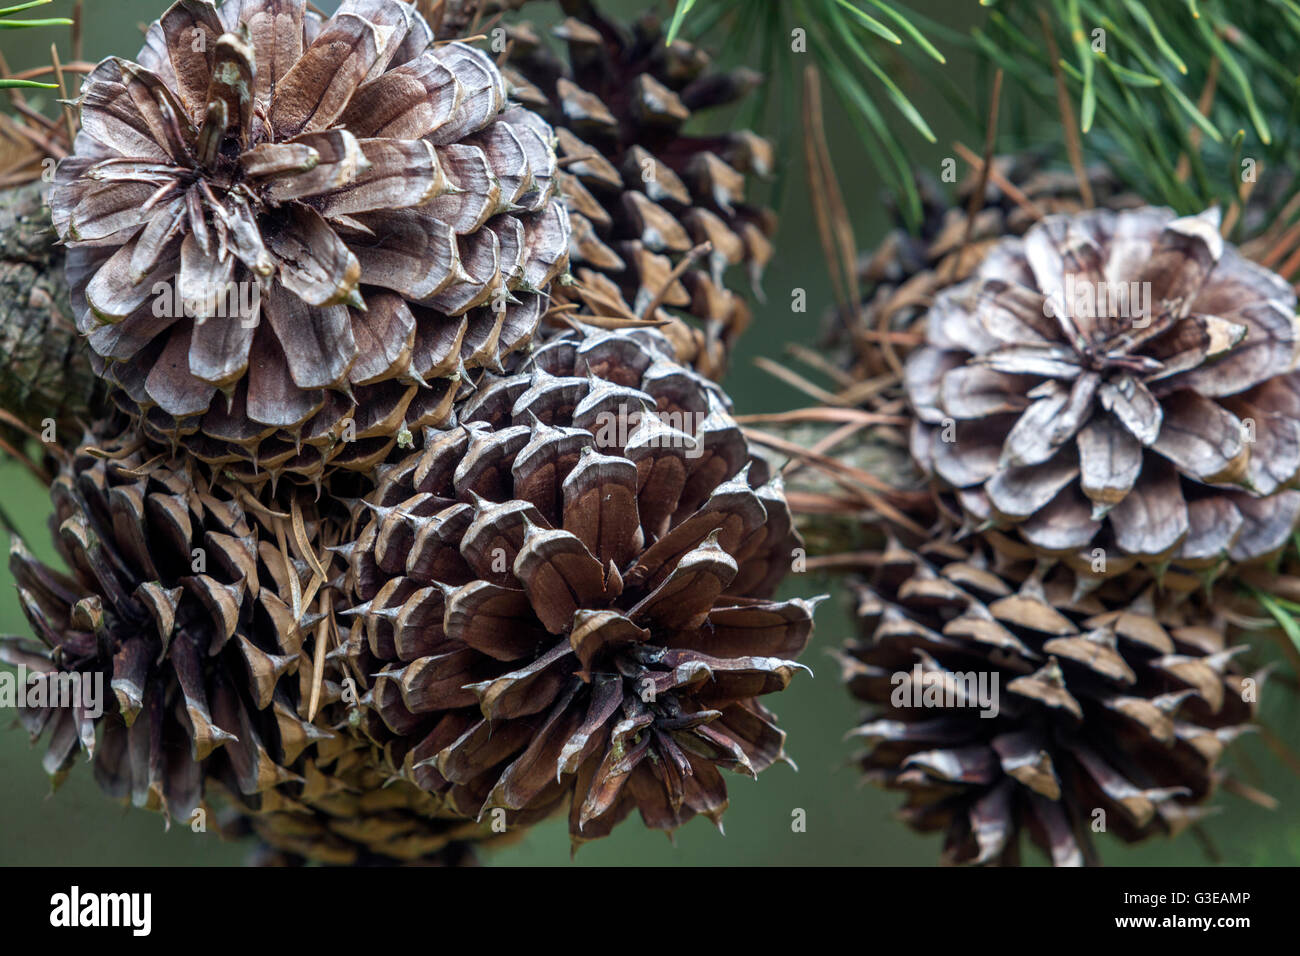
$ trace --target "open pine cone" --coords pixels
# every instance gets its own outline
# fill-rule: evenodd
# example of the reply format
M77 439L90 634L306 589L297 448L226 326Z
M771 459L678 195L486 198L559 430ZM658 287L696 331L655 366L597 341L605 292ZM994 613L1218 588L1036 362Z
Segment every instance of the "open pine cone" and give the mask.
M552 129L534 112L507 105L505 81L487 55L459 42L434 46L432 31L412 6L395 0L347 0L325 21L296 0L179 0L150 27L138 63L109 57L87 77L78 102L82 126L73 156L60 163L50 200L56 229L69 246L68 275L75 311L100 373L121 388L117 400L157 439L181 442L198 457L251 479L287 472L317 480L329 466L366 470L382 458L404 427L441 422L448 414L460 368L498 365L502 355L528 344L545 308L543 292L567 264L570 223L554 199L556 168Z
M751 132L739 130L709 135L688 135L682 130L697 112L728 104L749 94L761 79L752 71L713 72L707 52L680 39L666 46L658 17L647 12L630 31L601 15L592 0L559 0L568 18L552 31L567 47L567 58L560 59L527 23L507 21L506 75L513 96L555 125L563 168L558 181L572 222L572 255L578 286L556 292L583 304L587 312L598 316L663 318L677 359L711 378L721 378L736 340L749 324L752 315L744 297L728 287L725 274L731 266L744 266L755 290L772 252L769 239L776 227L772 211L745 203L746 176L768 176L775 164L771 144ZM688 264L683 260L702 243L711 243L709 251Z
M340 528L309 511L283 515L259 503L243 486L208 479L203 468L184 456L167 459L129 430L120 437L91 432L52 485L57 548L74 576L44 566L16 541L9 559L22 605L38 639L0 638L0 661L23 667L32 683L18 717L34 739L49 735L43 765L57 784L84 752L93 758L95 779L106 793L190 824L213 791L222 793L266 843L326 863L438 859L444 848L485 834L409 783L390 786L355 739L308 719L314 681L312 653L333 622L317 613L320 571L330 564ZM328 706L342 695L338 679L322 676L320 701ZM75 706L53 695L74 685L77 674L83 688Z
M1010 563L977 537L937 540L912 552L893 542L883 553L871 583L858 587L860 636L841 655L850 692L871 706L866 721L854 731L869 747L860 762L869 780L908 794L901 816L915 830L945 832L944 860L951 863L1017 863L1022 831L1059 866L1097 862L1090 835L1098 825L1129 843L1157 834L1175 834L1209 812L1204 805L1219 777L1215 764L1227 744L1250 727L1255 691L1229 664L1240 648L1225 648L1223 630L1195 600L1169 604L1139 572L1111 580L1076 603L1073 575L1060 565L1044 580L1033 562Z
M812 603L769 599L798 545L779 480L751 452L717 387L668 358L670 345L655 333L568 334L543 345L515 375L485 375L459 412L459 427L425 432L424 448L384 471L377 491L358 507L360 532L350 556L356 620L346 648L354 679L366 689L361 723L396 774L440 795L470 818L500 807L511 825L543 817L571 794L570 831L575 843L604 836L635 807L649 827L671 831L699 813L718 821L728 801L720 769L754 774L783 757L784 734L757 698L786 687L812 631Z
M1065 557L1076 569L1118 574L1138 563L1177 562L1191 568L1260 558L1283 546L1300 512L1300 493L1286 489L1300 471L1300 378L1292 373L1299 345L1295 293L1281 277L1246 259L1220 237L1218 211L1177 219L1168 211L1148 207L1118 212L1102 210L1042 219L1021 238L1008 240L991 251L971 280L938 294L927 315L925 344L908 358L905 383L918 417L912 448L921 465L949 485L972 521L1010 526L1039 553Z
M882 541L873 523L862 521L864 504L889 521L931 522L937 504L951 514L957 502L936 499L927 477L912 459L907 442L909 416L897 417L906 395L901 379L903 363L913 347L924 344L924 319L932 300L943 291L972 277L986 257L1009 237L1021 236L1043 215L1078 213L1093 203L1113 211L1142 205L1140 198L1126 191L1102 164L1087 168L1086 190L1075 176L1052 165L1050 157L1039 153L996 155L987 179L973 168L951 191L920 169L914 176L924 215L917 232L906 228L900 211L891 212L897 225L857 260L858 300L841 302L826 311L818 353L795 352L835 401L814 394L821 407L764 421L762 428L784 440L791 449L819 447L825 456L786 470L787 494L810 553L826 558L823 568L853 564L853 554L877 549ZM897 421L837 434L836 409L850 404ZM846 490L846 465L870 477L857 493ZM1027 546L1006 535L998 542L1014 552L1027 552ZM982 183L982 194L972 216L971 203ZM878 510L882 504L897 509L892 515ZM828 375L827 359L840 374Z

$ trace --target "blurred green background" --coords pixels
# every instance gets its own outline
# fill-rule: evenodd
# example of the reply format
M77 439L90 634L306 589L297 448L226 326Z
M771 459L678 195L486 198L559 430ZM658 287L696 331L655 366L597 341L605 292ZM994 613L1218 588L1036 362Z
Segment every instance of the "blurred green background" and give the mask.
M789 691L768 700L789 734L787 749L800 771L777 765L756 781L733 775L725 837L702 818L683 827L672 842L630 820L606 840L584 846L573 865L931 865L938 857L941 838L916 836L891 819L899 797L861 786L850 760L856 745L841 738L856 721L857 709L838 683L838 666L825 653L847 637L846 597L841 589L810 575L787 584L787 595L832 594L818 610L815 640L804 658L816 676L798 675ZM249 847L177 826L166 832L161 817L108 802L98 793L87 767L78 766L55 794L40 766L40 754L8 715L0 714L0 865L231 865L243 862ZM831 296L809 203L798 130L793 128L779 210L777 253L763 280L766 302L755 306L755 321L742 343L727 384L740 412L775 411L809 404L803 396L753 366L754 356L778 357L787 341L815 345ZM1223 864L1294 865L1300 862L1300 777L1284 768L1253 735L1237 746L1235 766L1249 782L1279 798L1280 809L1269 812L1228 793L1218 797L1223 812L1204 826ZM883 236L890 219L876 179L847 120L827 92L827 131L860 248L866 249ZM165 8L164 0L86 0L84 58L93 61L110 54L134 56L140 45L141 27ZM955 138L979 151L983 135L934 94L899 71L896 76L937 132L938 144L928 144L898 123L905 146L935 177ZM0 502L31 549L46 560L53 558L46 522L49 504L41 486L19 467L4 463L0 468ZM518 844L484 855L490 865L570 865L566 822L562 819L539 825ZM1103 837L1098 841L1105 861L1112 865L1206 865L1210 859L1190 833L1179 840L1129 848ZM0 46L13 71L49 62L48 43L57 38L67 59L65 33L0 31ZM984 14L975 1L920 0L909 7L955 30L964 30ZM1276 687L1264 696L1264 718L1292 741L1300 724L1300 700ZM0 572L0 633L28 634L7 569ZM970 61L941 43L958 88L973 89ZM650 0L606 0L601 8L624 15L648 7ZM58 0L28 16L67 16L72 0ZM795 289L807 290L807 312L794 314L790 306ZM538 25L555 17L541 1L527 11ZM807 828L796 833L791 825L796 811L803 809ZM769 127L758 132L777 138L783 131ZM726 123L727 116L711 116L708 123ZM329 11L338 3L318 0Z

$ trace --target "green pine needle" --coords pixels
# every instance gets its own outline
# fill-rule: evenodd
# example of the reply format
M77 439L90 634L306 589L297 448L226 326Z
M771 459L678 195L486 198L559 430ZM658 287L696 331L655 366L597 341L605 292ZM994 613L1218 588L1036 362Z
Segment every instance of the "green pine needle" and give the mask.
M73 26L73 20L65 18L46 18L48 19L24 20L0 19L0 30L8 30L54 26ZM57 84L28 80L0 78L0 90L15 89L33 89L54 90L59 88ZM16 5L0 8L0 18L5 17L52 3L54 0L30 0Z
M936 142L937 138L921 115L889 76L866 50L849 29L847 24L837 10L831 8L831 14L838 34L854 55L884 86L888 95L903 116L930 142ZM835 0L839 4L844 5L844 0Z
M65 17L54 17L47 20L0 20L0 30L24 30L30 27L51 26L72 26L74 22ZM0 78L0 90L57 90L57 83L44 83L30 79L18 79ZM54 0L30 0L15 7L0 7L0 17L9 17L17 13L51 4Z
M1115 76L1118 81L1128 86L1150 88L1163 86L1160 78L1123 67L1101 54L1099 58Z
M1274 222L1272 217L1300 194L1300 176L1294 159L1300 128L1300 0L980 0L988 16L966 35L932 22L892 0L678 0L669 36L712 29L745 61L769 65L788 77L792 72L791 29L807 30L808 52L847 111L879 176L894 192L906 223L917 226L921 207L913 182L918 139L935 142L934 130L904 91L899 60L914 67L917 78L943 92L978 129L985 105L971 92L968 80L934 67L948 62L932 41L972 51L985 68L1001 68L1007 80L1009 123L999 133L999 151L1041 150L1044 143L1063 143L1056 95L1058 70L1075 105L1086 160L1108 165L1130 189L1148 201L1188 215L1216 204L1226 209L1241 200L1244 168L1256 169L1261 179L1251 193L1251 216L1236 216L1232 240L1243 243ZM1060 54L1057 65L1048 61L1043 15ZM799 125L787 111L782 126L794 132ZM782 94L782 108L791 110L791 96Z
M847 0L835 0L835 3L849 11L862 22L867 29L892 43L901 45L903 41L899 36L879 21L859 9Z
M52 18L39 20L12 20L0 19L0 29L20 29L36 27L61 26L71 26L73 21L66 18Z
M1260 113L1253 95L1251 81L1233 56L1216 33L1216 27L1212 27L1206 18L1200 18L1197 23L1207 43L1219 58L1223 68L1238 86L1244 99L1247 111L1262 142L1266 145L1271 144L1271 136L1267 124Z
M1085 157L1105 164L1148 203L1169 205L1181 214L1196 213L1215 203L1226 209L1241 199L1243 161L1250 160L1261 178L1251 193L1252 216L1238 216L1232 238L1242 243L1273 223L1272 216L1300 193L1300 180L1294 160L1300 116L1300 1L1266 0L1250 3L1218 0L998 0L985 25L973 34L975 54L989 64L1005 68L1008 78L1046 118L1033 127L1003 134L998 147L1012 152L1060 141L1055 72L1044 54L1043 15L1058 47L1067 90L1077 109Z
M722 47L746 62L762 64L770 77L774 66L792 74L797 60L815 63L849 113L851 122L860 134L867 157L894 194L908 226L919 226L922 210L914 179L915 164L899 135L898 118L930 144L938 141L933 129L899 84L899 55L911 63L926 63L922 77L929 83L934 63L947 64L946 58L926 34L935 35L929 24L923 30L919 19L895 0L707 0L678 0L665 39L670 43L682 34L699 40L715 33ZM794 134L799 128L789 97L781 97L785 116L780 125ZM797 28L807 35L807 58L792 53L792 35ZM777 94L771 82L764 87L765 110ZM887 101L894 116L876 106Z
M1252 589L1252 595L1269 613L1296 647L1300 651L1300 622L1296 619L1295 614L1300 612L1300 604L1281 599L1256 589Z
M666 35L666 44L671 45L676 39L687 16L696 5L696 0L682 0L677 5Z
M0 30L7 29L18 29L34 27L59 26L71 26L74 21L64 18L50 18L35 20L12 20L0 19ZM0 8L0 17L5 17L51 3L54 0L28 0L30 1L13 6Z
M946 59L907 17L882 0L869 0L873 5L880 9L882 13L892 20L899 28L929 56L941 64L946 64Z
M1169 60L1182 75L1186 75L1188 71L1186 64L1165 39L1154 20L1144 6L1137 0L1125 0L1124 4L1125 8L1147 31L1156 47L1165 58Z
M15 6L0 8L0 16L7 16L37 7L47 5L54 0L28 0L30 1Z

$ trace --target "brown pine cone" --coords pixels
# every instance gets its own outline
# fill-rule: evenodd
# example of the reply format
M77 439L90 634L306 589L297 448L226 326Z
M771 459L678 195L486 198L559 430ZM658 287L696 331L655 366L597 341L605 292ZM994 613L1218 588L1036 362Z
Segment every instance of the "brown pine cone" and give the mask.
M1042 219L1024 235L997 245L969 281L940 292L926 315L926 343L908 358L905 381L917 418L911 447L920 464L952 488L971 522L1013 527L1016 535L1043 555L1063 557L1082 573L1094 569L1100 554L1108 574L1121 573L1135 563L1212 567L1225 559L1240 563L1269 555L1284 546L1300 512L1300 492L1287 489L1300 473L1300 377L1292 372L1300 342L1295 293L1281 277L1243 257L1220 237L1217 211L1179 219L1167 210L1145 207L1116 213L1105 209Z
M570 832L575 843L605 835L635 807L649 827L671 831L698 813L718 820L728 801L720 769L754 774L784 757L784 734L757 698L785 688L811 632L813 604L804 600L774 601L769 596L788 570L797 541L778 479L752 454L716 386L667 358L669 343L651 332L572 334L547 342L515 375L486 375L459 411L459 427L425 433L424 448L384 471L377 491L358 507L360 535L349 550L356 619L346 647L353 677L364 687L362 726L394 773L441 797L468 817L502 809L511 825L541 818L571 795Z
M50 419L57 425L56 437L72 446L82 432L76 421L90 418L90 409L103 402L104 387L91 368L83 341L74 323L63 273L65 251L56 245L43 183L30 183L17 188L0 190L0 353L7 358L0 379L0 407L39 433Z
M506 83L487 55L461 43L440 44L415 8L395 0L347 0L326 20L297 0L179 0L150 27L138 63L109 57L86 78L78 103L82 125L73 155L59 164L51 200L56 228L69 245L68 278L80 330L88 336L98 372L119 388L118 400L158 440L180 443L204 460L250 481L286 473L317 481L328 468L368 469L381 460L405 429L446 419L461 368L490 367L529 342L545 308L544 291L567 266L570 223L554 196L557 170L551 127L528 109L506 106Z
M1224 748L1250 726L1259 687L1236 673L1231 660L1243 647L1226 647L1223 628L1201 595L1180 599L1159 592L1140 572L1113 579L1079 599L1073 575L1060 565L1046 575L1034 561L1012 562L977 537L942 537L911 551L891 541L869 582L857 586L860 636L842 654L845 680L854 696L870 705L865 722L853 732L869 746L860 763L870 781L907 794L901 818L916 830L945 832L944 861L952 863L1017 863L1022 831L1058 866L1097 862L1090 834L1101 828L1130 843L1158 834L1176 834L1203 816L1221 773L1214 768Z
M344 704L340 678L323 672L318 693L322 714L311 720L315 653L333 626L326 576L344 528L313 508L258 500L241 484L213 479L189 457L160 455L131 429L119 436L90 432L53 484L55 543L72 576L43 565L16 540L9 563L36 640L0 637L0 660L24 668L30 682L18 717L33 739L48 736L43 766L57 784L84 753L93 759L95 778L106 794L188 823L210 814L209 797L221 792L266 842L314 860L338 864L378 858L406 861L436 858L446 846L490 834L408 783L387 784L355 737L325 724Z
M505 75L517 100L544 116L556 129L561 168L558 184L572 222L572 258L577 286L557 288L559 298L582 304L585 313L600 317L662 318L676 358L715 380L725 372L730 352L752 319L750 307L728 280L728 269L743 267L755 292L772 251L775 213L745 200L751 177L769 177L775 162L771 143L746 130L694 135L683 130L699 113L743 99L760 83L760 75L743 68L724 73L711 70L708 52L680 39L666 46L659 19L647 12L629 30L603 15L591 0L560 0L567 18L552 31L568 53L560 58L527 22L506 21Z

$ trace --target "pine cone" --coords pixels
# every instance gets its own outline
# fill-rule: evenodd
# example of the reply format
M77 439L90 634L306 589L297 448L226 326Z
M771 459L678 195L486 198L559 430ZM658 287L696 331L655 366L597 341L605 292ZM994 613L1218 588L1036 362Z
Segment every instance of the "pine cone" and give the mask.
M1300 471L1300 378L1291 373L1300 341L1295 320L1296 296L1284 279L1241 256L1219 236L1217 211L1176 220L1171 212L1147 207L1116 213L1105 209L1041 220L1020 239L1007 240L990 254L970 281L938 294L928 312L926 345L909 356L905 381L919 421L913 432L913 451L923 467L951 486L972 521L1013 525L1019 537L1043 554L1066 557L1078 570L1093 569L1099 553L1109 574L1171 560L1192 568L1257 559L1281 548L1300 514L1300 493L1284 489Z
M757 698L787 686L812 630L811 602L769 600L798 543L778 479L751 452L717 387L667 358L669 344L655 333L602 333L559 337L541 348L517 374L485 377L459 412L460 427L426 433L424 449L386 469L376 493L358 507L360 532L350 557L356 619L347 645L353 676L366 690L362 724L396 774L440 795L468 817L501 807L509 824L539 820L571 794L570 831L575 843L604 836L635 807L649 827L671 831L698 813L717 821L728 802L720 768L754 774L784 757L784 734Z
M30 183L17 188L0 190L0 353L7 358L0 376L0 407L31 428L41 432L49 419L58 424L58 437L74 444L82 431L76 420L89 418L89 410L102 402L104 389L85 355L84 343L73 322L66 286L62 280L65 251L55 244L43 184Z
M545 116L556 128L561 165L560 190L570 211L576 288L556 290L595 316L662 318L678 359L711 378L721 378L734 343L750 322L751 311L743 296L729 289L724 275L731 266L745 266L755 292L772 251L769 239L776 227L772 211L745 203L746 176L767 177L774 167L772 145L748 130L689 136L682 130L695 114L748 96L761 79L752 70L712 73L707 52L681 40L666 46L658 18L647 12L630 31L602 16L590 0L561 0L568 18L552 32L567 45L567 59L556 56L526 22L507 23L506 74L514 98ZM693 249L711 243L709 251L696 260Z
M307 800L287 800L283 809L250 810L235 797L231 818L223 822L222 835L227 838L252 837L259 852L287 855L289 861L300 860L334 866L459 866L475 864L477 849L501 840L479 823L449 812L442 802L405 781L395 781L372 763L370 751L350 742L341 747L339 759L331 763L329 745L318 746L318 770L303 789L312 792Z
M920 170L915 177L924 217L916 234L903 226L900 212L891 213L898 224L875 248L858 257L856 307L837 306L826 312L819 360L808 362L815 377L826 375L826 358L844 374L824 378L826 390L838 396L831 406L853 405L898 420L843 434L830 409L792 413L762 426L795 447L820 447L831 460L813 460L786 472L787 492L799 528L823 567L854 566L854 554L879 549L883 540L872 522L863 522L863 506L896 525L900 516L928 525L939 511L960 515L956 501L936 500L925 474L916 465L909 450L907 418L897 418L907 399L900 376L903 361L923 336L925 314L937 294L971 277L990 252L1010 237L1023 235L1042 215L1076 213L1087 208L1083 187L1074 175L1049 166L1042 155L1025 153L995 157L986 180L974 169L950 191ZM1142 205L1138 196L1125 192L1103 165L1086 170L1087 197L1103 208L1118 210ZM846 464L874 477L858 490L846 489ZM1027 551L1025 544L1009 538L998 542L1016 553ZM982 195L972 218L970 202L983 182Z
M389 788L354 737L307 719L313 682L313 645L328 633L330 619L312 614L322 582L312 568L328 566L342 529L307 510L300 523L256 500L240 485L212 480L187 457L166 459L130 431L113 440L91 432L52 485L57 546L73 577L42 565L16 540L9 560L22 605L39 641L0 638L0 660L25 667L33 682L19 717L34 740L49 731L44 766L58 784L83 751L93 757L95 779L107 794L188 822L214 792L222 792L267 842L322 862L346 863L361 859L415 860L438 855L450 842L463 842L483 829L447 811L437 800L406 783ZM321 699L327 706L341 697L340 683L333 676L322 679ZM72 675L80 675L80 707L52 695L73 686ZM299 540L317 552L308 559Z
M871 705L867 720L853 732L869 745L860 762L869 780L908 795L901 817L917 831L945 831L944 860L951 863L1016 863L1021 830L1059 866L1096 862L1089 834L1098 823L1127 842L1180 831L1203 816L1219 775L1214 766L1225 746L1246 729L1254 713L1242 678L1231 671L1230 660L1241 648L1228 648L1204 605L1188 598L1174 605L1138 573L1110 581L1084 598L1075 601L1073 575L1060 565L1044 579L1033 562L1011 563L978 538L945 538L911 551L892 542L882 555L872 583L858 586L860 636L841 658L852 694Z
M138 63L109 57L86 78L79 101L82 126L74 155L60 164L51 200L56 228L69 245L68 276L81 331L89 337L99 372L122 389L117 399L156 439L182 442L197 456L252 480L285 472L318 480L327 466L364 470L381 460L405 426L442 422L448 413L460 367L497 366L501 356L528 343L544 309L544 291L566 265L570 226L554 195L556 164L551 127L526 108L505 108L505 82L486 54L458 42L434 47L432 31L413 8L396 0L346 0L327 21L292 0L179 0L150 27Z

